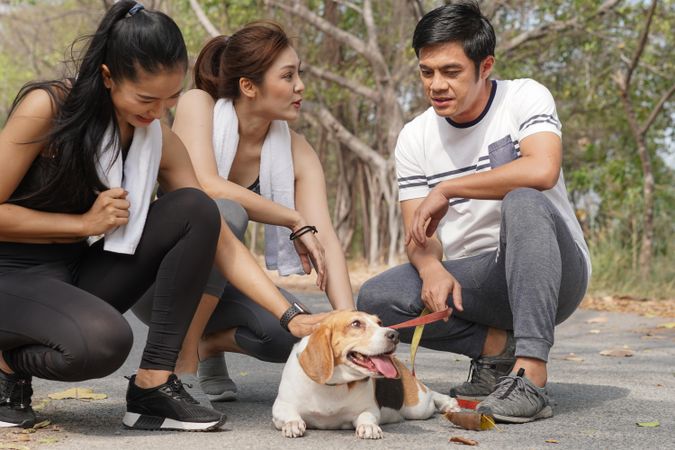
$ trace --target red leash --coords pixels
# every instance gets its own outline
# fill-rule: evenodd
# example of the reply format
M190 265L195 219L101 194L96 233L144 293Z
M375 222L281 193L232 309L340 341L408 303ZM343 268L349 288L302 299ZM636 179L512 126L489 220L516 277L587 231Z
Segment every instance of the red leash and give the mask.
M429 324L443 319L450 316L452 312L452 308L448 308L448 309L427 314L423 316L413 319L394 325L388 326L388 328L396 329L412 327Z
M412 375L415 376L415 358L421 339L423 331L425 325L431 323L447 318L452 313L452 309L448 308L445 310L432 313L425 307L419 317L390 327L394 329L402 328L415 327L410 345L410 358Z

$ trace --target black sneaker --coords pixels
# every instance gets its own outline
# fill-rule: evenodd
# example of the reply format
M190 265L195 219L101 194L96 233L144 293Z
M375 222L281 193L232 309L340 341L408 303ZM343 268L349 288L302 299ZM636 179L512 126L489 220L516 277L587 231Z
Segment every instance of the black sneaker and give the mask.
M30 378L23 378L13 374L7 374L0 369L0 427L14 427L16 426L26 428L32 427L36 421L35 414L31 406L31 397L33 393Z
M201 406L185 389L175 374L171 374L167 382L154 388L145 389L138 387L135 383L135 375L129 378L129 384L126 396L127 404L127 411L123 419L123 424L132 429L156 430L207 431L216 429L225 423L226 419L225 415L213 409Z
M467 381L450 389L449 395L455 398L474 401L479 401L483 400L493 392L501 377L509 375L516 361L515 354L515 340L512 332L507 330L507 339L505 347L501 354L494 356L482 356L476 359L472 359L469 375Z

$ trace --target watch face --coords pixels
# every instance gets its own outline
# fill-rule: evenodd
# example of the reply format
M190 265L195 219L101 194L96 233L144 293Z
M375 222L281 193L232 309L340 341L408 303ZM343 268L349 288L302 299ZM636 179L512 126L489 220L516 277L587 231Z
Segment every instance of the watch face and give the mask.
M293 304L293 306L297 308L300 312L305 313L309 313L309 309L303 304L298 301L294 301Z

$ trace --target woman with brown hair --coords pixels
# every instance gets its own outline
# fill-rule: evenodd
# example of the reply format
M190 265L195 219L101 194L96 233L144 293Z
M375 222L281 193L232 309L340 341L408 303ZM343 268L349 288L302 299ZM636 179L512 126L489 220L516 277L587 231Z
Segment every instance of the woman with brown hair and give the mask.
M278 270L281 275L296 273L309 274L313 265L317 272L317 285L325 291L333 309L354 309L354 303L344 255L330 219L323 169L315 152L305 138L288 128L287 122L299 118L304 89L300 59L280 25L270 21L257 21L246 26L229 37L217 37L208 42L197 59L194 76L196 88L184 94L178 104L173 129L186 145L201 185L216 202L228 223L243 236L248 219L265 224L265 253L267 268ZM199 363L200 385L213 401L232 398L236 388L227 375L221 352L245 353L265 361L285 362L296 339L285 328L284 319L280 322L213 272L202 299L202 311L213 310L199 345ZM281 291L293 305L288 312L289 318L305 309L290 293ZM195 322L206 319L205 314L195 318L191 332L200 334Z

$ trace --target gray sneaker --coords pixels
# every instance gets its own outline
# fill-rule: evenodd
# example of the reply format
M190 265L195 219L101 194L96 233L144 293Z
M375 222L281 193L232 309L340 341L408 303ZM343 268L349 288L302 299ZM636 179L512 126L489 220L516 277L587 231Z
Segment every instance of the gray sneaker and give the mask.
M516 361L515 354L515 340L512 331L507 331L507 339L505 347L501 354L494 356L482 356L476 359L471 360L470 372L467 381L450 389L449 395L455 398L474 401L479 401L483 400L492 393L497 385L499 378L509 375Z
M228 372L224 355L218 355L199 362L198 374L200 386L210 401L215 402L224 402L237 400L237 386L230 377Z
M494 392L478 405L477 412L492 416L497 421L508 423L525 423L540 419L553 417L553 412L548 395L545 388L539 388L524 376L525 371L522 367L515 376L511 375L502 377Z

